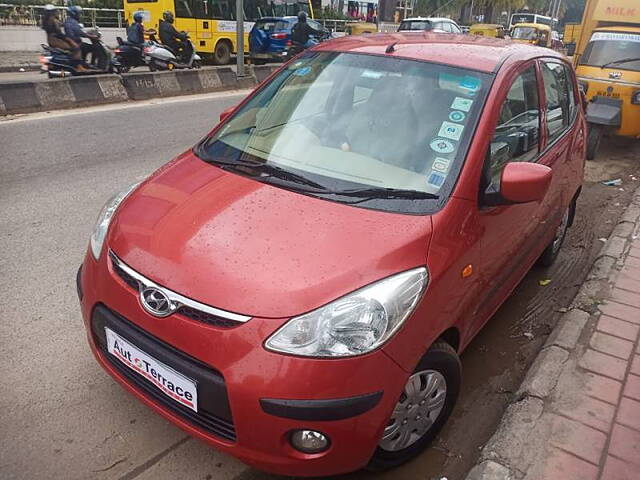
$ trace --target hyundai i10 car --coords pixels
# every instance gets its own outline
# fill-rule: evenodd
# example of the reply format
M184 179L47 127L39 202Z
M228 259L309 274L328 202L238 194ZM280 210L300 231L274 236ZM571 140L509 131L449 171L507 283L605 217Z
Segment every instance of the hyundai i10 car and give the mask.
M261 470L294 476L325 476L366 468L379 470L395 467L418 455L433 440L453 410L462 380L460 354L534 264L551 265L573 220L583 174L586 131L582 100L571 65L555 52L495 39L427 33L346 37L317 46L284 65L238 105L220 115L222 120L202 141L142 181L113 196L100 213L76 281L89 343L100 365L134 396L188 433Z

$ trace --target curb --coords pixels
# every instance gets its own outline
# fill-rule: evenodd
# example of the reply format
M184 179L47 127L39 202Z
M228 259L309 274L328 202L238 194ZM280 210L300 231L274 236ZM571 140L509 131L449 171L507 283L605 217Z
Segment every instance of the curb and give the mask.
M559 384L566 366L575 361L575 354L581 350L579 340L583 332L588 331L600 312L597 299L607 293L611 281L623 265L622 258L627 254L635 226L640 225L640 188L636 188L631 202L598 254L586 279L572 302L569 310L560 319L532 364L514 398L507 408L496 431L483 448L476 463L466 476L466 480L517 480L529 477L528 472L535 469L535 451L544 451L544 447L551 437L553 428L549 421L546 409Z
M0 73L9 73L20 72L21 67L25 71L36 71L40 70L40 64L27 63L29 64L9 65L0 66Z
M154 98L253 88L272 75L281 65L250 66L247 77L239 78L231 67L212 68L208 69L129 73L122 75L109 74L72 77L44 81L0 83L0 116L5 115L62 109Z

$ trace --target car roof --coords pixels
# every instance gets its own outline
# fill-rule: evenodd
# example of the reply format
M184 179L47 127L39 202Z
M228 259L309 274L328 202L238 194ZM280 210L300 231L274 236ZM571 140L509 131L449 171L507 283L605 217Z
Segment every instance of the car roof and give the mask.
M409 17L411 18L406 18L401 21L426 21L426 20L434 22L445 21L447 21L455 23L452 19L444 17Z
M388 56L439 63L491 73L496 71L507 61L513 62L522 61L541 56L564 58L560 54L550 49L542 49L529 45L491 37L457 34L444 34L429 32L394 32L340 37L320 44L313 50L320 51L335 51ZM391 45L395 46L391 53L385 53Z

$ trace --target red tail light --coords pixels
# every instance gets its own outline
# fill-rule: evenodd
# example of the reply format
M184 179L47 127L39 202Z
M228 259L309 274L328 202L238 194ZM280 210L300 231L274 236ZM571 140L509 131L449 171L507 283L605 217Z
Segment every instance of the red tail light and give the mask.
M275 34L271 34L271 38L277 40L282 40L286 39L287 35L286 33L273 33Z
M118 54L121 53L121 49L117 48L114 50L114 53Z
M290 47L291 45L292 47L292 42L293 41L289 40L286 42L286 46Z

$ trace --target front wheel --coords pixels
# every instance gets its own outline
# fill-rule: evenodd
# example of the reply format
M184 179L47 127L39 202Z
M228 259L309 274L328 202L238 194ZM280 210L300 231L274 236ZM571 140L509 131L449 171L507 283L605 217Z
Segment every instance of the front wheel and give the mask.
M220 41L216 44L213 56L213 60L216 65L225 65L229 63L231 55L231 51L230 44L225 41Z
M460 361L454 349L444 341L438 341L429 348L408 380L392 413L376 450L367 467L369 470L378 471L394 468L410 460L422 452L433 440L449 418L458 396L461 382L461 366Z
M588 124L587 150L586 156L588 160L593 160L596 156L603 134L603 128L601 125L593 124Z

